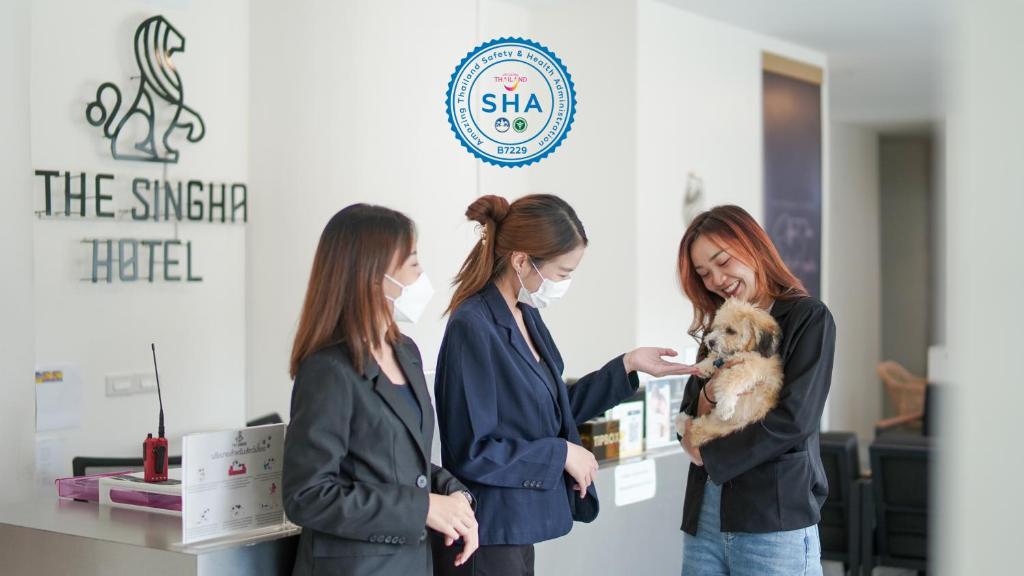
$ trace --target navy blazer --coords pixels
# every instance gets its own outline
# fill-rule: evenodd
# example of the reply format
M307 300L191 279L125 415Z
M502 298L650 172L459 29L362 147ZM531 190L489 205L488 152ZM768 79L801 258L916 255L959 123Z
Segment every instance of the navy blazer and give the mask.
M564 471L568 441L580 444L577 426L633 395L638 385L636 373L626 374L621 355L608 362L604 367L583 377L568 389L561 376L565 365L537 309L519 303L527 329L542 361L536 362L503 296L492 282L484 288L461 304L450 316L438 357L435 392L442 449L442 464L469 488L477 500L476 514L481 545L524 545L551 539L569 533L573 519L590 522L598 515L597 487L591 486L584 500L572 488L574 481Z

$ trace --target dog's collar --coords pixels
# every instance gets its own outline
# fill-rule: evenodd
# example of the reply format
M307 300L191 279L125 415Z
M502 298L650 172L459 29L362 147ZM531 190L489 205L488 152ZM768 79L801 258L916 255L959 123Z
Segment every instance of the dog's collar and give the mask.
M722 357L718 357L713 363L714 367L720 369L726 363L726 359Z

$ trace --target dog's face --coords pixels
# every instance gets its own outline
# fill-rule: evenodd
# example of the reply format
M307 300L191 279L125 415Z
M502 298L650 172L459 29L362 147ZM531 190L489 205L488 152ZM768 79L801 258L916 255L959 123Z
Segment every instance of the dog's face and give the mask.
M715 315L710 331L705 337L705 342L710 350L721 356L727 356L740 352L757 352L767 358L777 353L782 332L774 319L768 312L746 302L734 298L726 301Z

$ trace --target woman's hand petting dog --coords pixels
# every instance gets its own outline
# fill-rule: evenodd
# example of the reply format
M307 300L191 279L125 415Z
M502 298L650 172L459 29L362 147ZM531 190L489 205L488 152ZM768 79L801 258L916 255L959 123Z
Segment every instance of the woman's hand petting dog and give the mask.
M627 374L636 371L643 372L658 377L696 374L699 370L694 366L668 361L664 357L676 357L679 353L673 349L652 347L641 347L626 353L623 357L623 363Z

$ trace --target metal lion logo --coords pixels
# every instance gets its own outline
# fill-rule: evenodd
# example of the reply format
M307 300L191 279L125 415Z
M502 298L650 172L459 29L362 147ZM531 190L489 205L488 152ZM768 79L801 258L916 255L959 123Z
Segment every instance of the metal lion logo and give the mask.
M154 16L142 22L135 32L134 50L139 72L139 85L135 98L127 108L122 111L122 95L118 85L107 81L97 88L95 100L86 107L86 119L93 126L102 127L104 136L111 141L111 153L114 159L169 163L177 163L180 153L170 143L171 134L177 130L186 130L185 136L192 144L199 141L205 136L205 125L199 114L185 104L182 80L171 58L175 52L184 51L185 40L177 29L162 16Z

